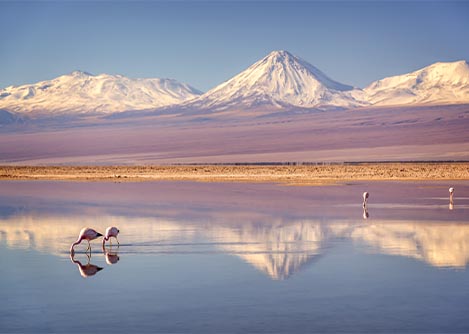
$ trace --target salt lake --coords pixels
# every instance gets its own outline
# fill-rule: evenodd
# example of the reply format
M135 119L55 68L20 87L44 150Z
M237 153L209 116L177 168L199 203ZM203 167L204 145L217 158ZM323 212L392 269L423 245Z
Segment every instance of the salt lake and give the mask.
M114 183L109 182L3 181L0 185L0 333L101 332L184 332L199 333L242 332L469 332L469 182L357 182L329 186L299 187L271 184L168 182ZM91 242L92 254L85 254L86 242L77 246L73 257L68 251L82 227L92 227L103 234L107 226L116 226L120 229L119 242L102 249L100 239ZM366 210L362 206L362 194L365 190L371 194ZM450 205L448 189L452 185L455 189L454 201Z

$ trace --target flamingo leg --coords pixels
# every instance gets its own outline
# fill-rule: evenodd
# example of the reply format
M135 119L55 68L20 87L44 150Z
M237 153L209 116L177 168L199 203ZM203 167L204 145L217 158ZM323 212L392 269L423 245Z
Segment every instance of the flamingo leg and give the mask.
M88 251L88 249L91 253L91 248L89 240L88 242L88 248L85 250Z
M118 244L119 247L120 245L120 244L117 237L115 237L116 240Z
M111 247L112 245L112 240L110 236L109 240Z

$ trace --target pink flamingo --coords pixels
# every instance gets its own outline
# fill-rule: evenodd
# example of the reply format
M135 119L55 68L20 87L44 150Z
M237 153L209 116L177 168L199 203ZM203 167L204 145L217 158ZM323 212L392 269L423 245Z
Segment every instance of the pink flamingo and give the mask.
M106 230L105 235L103 239L103 249L105 245L105 242L109 240L112 247L112 244L111 237L114 237L117 241L118 245L120 245L118 240L117 237L120 231L119 230L117 227L108 227Z
M365 208L367 204L367 201L369 197L369 193L368 192L364 192L363 195L363 207Z
M86 251L90 250L91 253L91 249L90 242L91 241L101 236L102 236L102 234L90 228L83 228L80 232L77 241L73 243L70 249L70 251L73 255L74 251L74 247L79 244L84 240L88 240L88 247Z
M452 187L449 188L450 198L449 209L452 210L453 210L454 206L453 199L454 188Z

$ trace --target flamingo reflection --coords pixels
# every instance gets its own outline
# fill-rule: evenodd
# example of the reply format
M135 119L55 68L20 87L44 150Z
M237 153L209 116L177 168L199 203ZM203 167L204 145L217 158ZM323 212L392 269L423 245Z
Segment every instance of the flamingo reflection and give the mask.
M369 215L368 210L366 206L364 206L363 209L363 219L368 219L369 217Z
M117 263L120 259L119 255L118 255L117 251L113 252L111 247L111 249L108 250L104 249L104 253L106 262L108 265L112 265Z
M81 276L85 278L87 278L91 276L93 276L98 272L102 270L104 268L91 264L90 263L91 256L87 254L88 263L84 265L78 260L75 259L74 256L73 252L70 253L70 258L71 262L77 265L79 271Z

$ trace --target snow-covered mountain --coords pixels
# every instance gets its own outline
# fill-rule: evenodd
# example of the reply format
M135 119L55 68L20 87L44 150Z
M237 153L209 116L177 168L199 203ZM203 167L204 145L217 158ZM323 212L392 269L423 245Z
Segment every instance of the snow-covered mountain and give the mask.
M364 89L365 94L364 99L373 105L383 106L388 105L438 104L469 103L469 64L465 61L458 61L454 62L438 62L417 71L401 75L389 77L374 82Z
M61 76L54 79L33 84L18 86L11 86L0 90L0 108L11 112L33 114L96 113L110 113L134 110L154 109L160 107L179 103L198 96L202 93L188 85L172 79L132 79L119 75L110 75L106 74L94 75L80 71L75 71L69 74Z
M374 82L364 89L356 88L336 82L310 64L286 51L274 51L237 75L204 94L188 85L169 79L132 79L119 75L93 75L85 72L77 71L50 80L28 85L12 86L0 90L0 123L14 122L25 115L75 115L101 113L113 114L127 111L131 112L118 115L133 116L135 110L176 110L180 113L204 111L235 111L264 109L274 111L282 109L307 108L352 108L362 106L373 106L469 103L469 64L465 61L444 63L439 62L411 73L386 78Z
M5 110L1 110L0 108L0 126L4 125L5 124L9 124L19 120L19 118L14 114Z
M234 77L207 92L196 99L183 104L184 108L191 109L219 111L231 109L236 110L242 109L300 107L309 108L325 106L342 107L352 107L367 104L361 100L362 91L353 87L339 83L331 79L322 72L310 64L286 51L274 51Z

